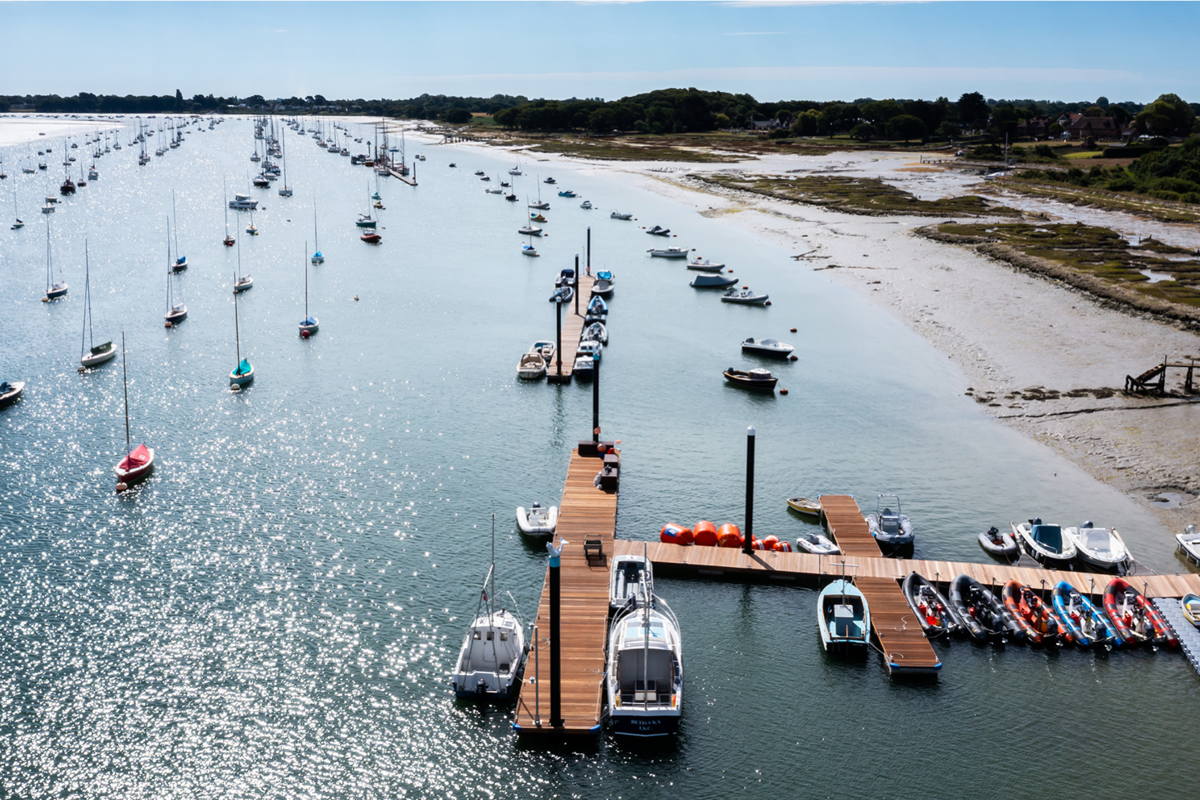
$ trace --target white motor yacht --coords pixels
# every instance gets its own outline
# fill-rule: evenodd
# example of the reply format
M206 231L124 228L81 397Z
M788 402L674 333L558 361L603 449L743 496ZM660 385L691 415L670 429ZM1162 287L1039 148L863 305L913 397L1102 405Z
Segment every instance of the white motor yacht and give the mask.
M664 601L650 593L645 578L640 581L640 596L613 620L610 628L605 686L610 726L615 734L639 737L658 737L677 733L682 712L684 676L680 627L676 618Z
M241 194L236 194L234 199L229 201L228 206L232 209L256 209L258 201L247 195Z

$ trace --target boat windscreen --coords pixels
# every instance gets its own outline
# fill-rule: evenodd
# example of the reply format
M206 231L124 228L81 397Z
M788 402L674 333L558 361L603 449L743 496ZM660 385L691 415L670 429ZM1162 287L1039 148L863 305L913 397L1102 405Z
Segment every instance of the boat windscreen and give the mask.
M1061 527L1056 525L1042 525L1033 525L1032 534L1034 541L1049 550L1056 552L1061 552L1063 548L1062 539Z

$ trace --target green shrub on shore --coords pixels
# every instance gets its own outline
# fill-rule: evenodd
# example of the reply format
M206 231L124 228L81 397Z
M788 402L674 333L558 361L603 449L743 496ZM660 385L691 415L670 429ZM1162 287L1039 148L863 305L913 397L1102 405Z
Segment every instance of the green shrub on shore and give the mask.
M1133 192L1164 200L1194 204L1200 204L1200 137L1193 136L1186 140L1182 147L1159 149L1141 156L1127 168L1118 166L1104 167L1097 165L1086 171L1075 167L1065 170L1028 170L1021 174L1023 178L1068 184L1085 188L1096 188L1110 191Z

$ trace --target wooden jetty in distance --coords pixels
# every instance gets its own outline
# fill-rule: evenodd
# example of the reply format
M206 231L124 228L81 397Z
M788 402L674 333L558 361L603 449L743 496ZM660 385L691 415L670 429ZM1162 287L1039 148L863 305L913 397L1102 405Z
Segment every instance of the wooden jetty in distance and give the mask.
M556 544L566 539L560 562L561 709L563 726L550 726L550 621L549 570L545 580L535 623L539 627L536 639L532 641L513 725L520 734L552 733L561 734L599 733L601 723L602 681L605 666L608 608L609 558L613 552L617 494L599 490L592 482L604 463L600 458L581 456L578 449L572 451L554 539ZM588 540L600 540L602 557L587 558L583 544Z
M547 378L550 383L570 383L575 354L582 336L587 307L591 299L591 290L594 280L591 276L579 273L577 268L576 293L570 304L565 304L561 338L563 348L562 357L562 372L559 374L557 356L547 367Z
M411 186L415 187L418 185L415 178L411 178L402 174L397 170L389 166L388 171L390 175Z

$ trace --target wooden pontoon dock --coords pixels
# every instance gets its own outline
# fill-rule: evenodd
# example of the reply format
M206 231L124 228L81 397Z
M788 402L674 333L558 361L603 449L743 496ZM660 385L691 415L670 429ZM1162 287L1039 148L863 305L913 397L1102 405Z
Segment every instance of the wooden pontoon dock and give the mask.
M550 383L570 383L575 356L583 333L587 307L591 299L591 290L594 280L590 275L582 274L577 270L576 293L569 304L564 304L561 337L563 347L561 373L558 370L558 353L547 367L547 378Z
M600 458L580 456L578 449L572 451L556 529L555 543L568 542L561 555L561 708L563 726L550 727L550 586L548 570L535 622L538 627L537 639L532 641L513 726L520 733L551 733L573 734L598 732L601 722L601 679L605 669L608 604L609 558L613 551L617 495L594 487L593 480L604 464ZM589 540L600 540L601 558L587 558L583 545Z

